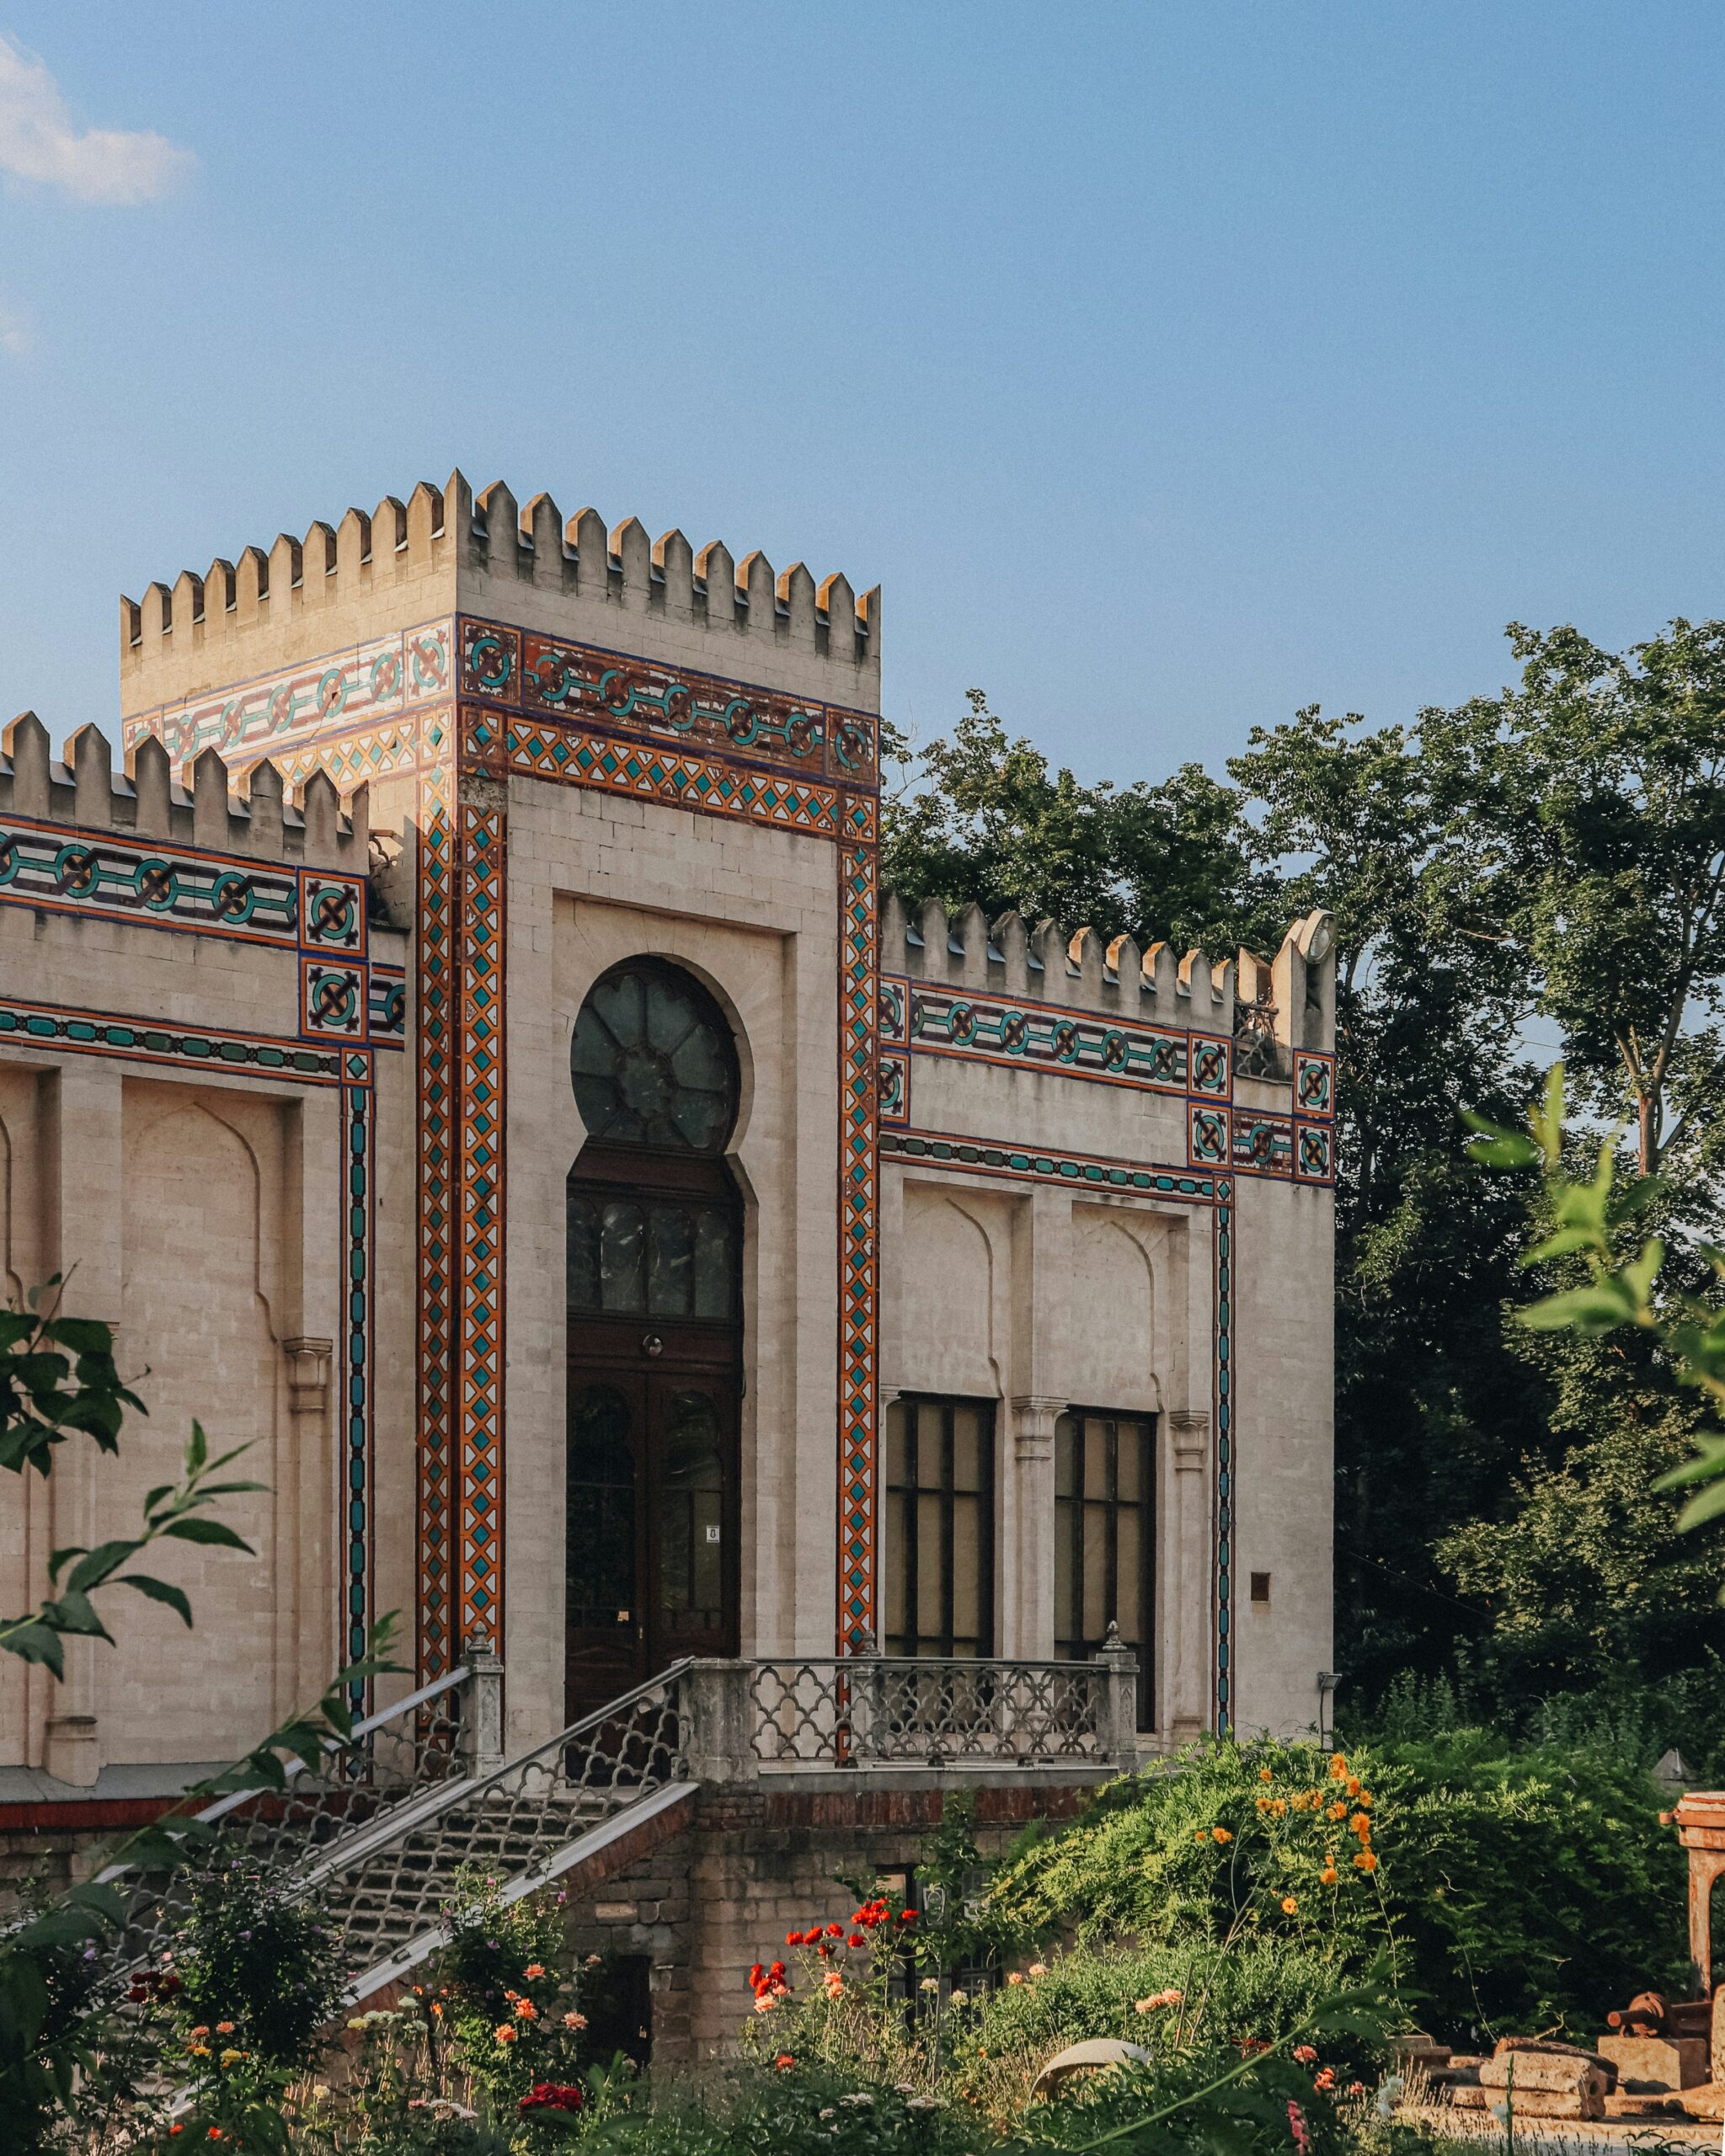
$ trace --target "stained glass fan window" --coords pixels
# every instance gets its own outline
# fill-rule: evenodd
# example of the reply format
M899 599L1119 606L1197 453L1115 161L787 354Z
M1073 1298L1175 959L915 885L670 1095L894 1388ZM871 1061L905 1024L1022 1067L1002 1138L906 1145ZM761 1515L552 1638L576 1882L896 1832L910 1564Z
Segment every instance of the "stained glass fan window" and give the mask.
M722 1151L734 1121L737 1085L733 1044L716 1010L692 982L667 969L642 965L622 969L596 983L577 1018L571 1049L571 1072L576 1101L590 1139L603 1144L708 1153Z

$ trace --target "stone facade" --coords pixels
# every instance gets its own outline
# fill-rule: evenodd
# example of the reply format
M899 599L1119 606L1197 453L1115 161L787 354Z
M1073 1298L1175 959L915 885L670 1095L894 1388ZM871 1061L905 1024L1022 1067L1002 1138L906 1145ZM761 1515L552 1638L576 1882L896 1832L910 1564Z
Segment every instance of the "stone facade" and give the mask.
M19 1607L38 1593L49 1548L113 1532L168 1472L195 1415L270 1487L235 1515L260 1556L185 1553L198 1630L141 1606L118 1652L73 1646L68 1684L0 1670L0 1829L27 1828L38 1806L141 1804L307 1697L383 1610L401 1609L421 1678L488 1635L507 1666L506 1747L541 1741L564 1722L569 1358L582 1347L566 1294L567 1181L589 1138L570 1084L571 1037L595 986L644 958L700 985L734 1044L737 1100L723 1170L740 1210L735 1540L726 1620L744 1656L849 1652L885 1630L882 1420L914 1401L964 1403L991 1431L984 1601L994 1653L1047 1658L1057 1647L1056 1454L1075 1408L1150 1432L1151 1486L1134 1498L1146 1545L1148 1747L1220 1725L1306 1728L1329 1654L1334 966L1324 916L1296 924L1273 962L1177 954L1018 921L905 911L878 888L879 595L729 552L468 487L460 477L121 602L122 771L90 728L55 758L34 717L8 729L0 782L0 1264L9 1294L61 1271L78 1310L111 1318L151 1412L115 1463L72 1460L0 1520L0 1596Z

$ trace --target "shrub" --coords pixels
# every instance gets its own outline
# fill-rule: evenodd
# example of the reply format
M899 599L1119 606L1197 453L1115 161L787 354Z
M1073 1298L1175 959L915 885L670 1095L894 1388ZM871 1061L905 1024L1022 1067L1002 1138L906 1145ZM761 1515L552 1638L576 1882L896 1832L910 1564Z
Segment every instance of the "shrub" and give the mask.
M1658 1793L1640 1769L1593 1753L1569 1757L1475 1732L1355 1749L1342 1765L1312 1746L1209 1741L1170 1764L1110 1786L1089 1812L1004 1870L991 1892L1028 1936L1065 1933L1089 1944L1130 1940L1150 1979L1208 1996L1206 2035L1233 2041L1289 2027L1323 1988L1357 1977L1383 1951L1407 2014L1445 2030L1562 2026L1594 2035L1606 2010L1642 1987L1681 1981L1683 1895L1680 1854L1658 1821Z
M316 2051L318 2034L337 2015L348 1973L339 1940L315 1908L291 1899L244 1860L236 1857L195 1876L188 1917L178 1939L174 1966L180 1983L179 2006L190 2025L230 2025L238 2046L270 2064L291 2064L307 2061Z

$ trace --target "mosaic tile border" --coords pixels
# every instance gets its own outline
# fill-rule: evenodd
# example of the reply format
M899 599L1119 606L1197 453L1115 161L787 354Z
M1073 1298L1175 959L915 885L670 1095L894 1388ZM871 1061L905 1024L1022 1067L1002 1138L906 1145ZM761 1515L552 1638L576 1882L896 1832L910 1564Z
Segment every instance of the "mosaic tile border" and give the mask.
M451 962L453 937L453 760L449 759L420 776L418 802L415 1022L418 1122L418 1348L419 1474L419 1677L426 1682L453 1668L460 1642L456 1636L456 1590L451 1549L455 1491L451 1390L454 1369L451 1173L454 1117Z
M697 670L681 670L629 654L547 636L507 624L460 616L461 693L532 716L593 728L607 738L771 768L846 789L873 785L878 779L877 721L868 713Z
M176 1068L285 1079L297 1083L340 1085L345 1075L344 1056L339 1048L312 1046L297 1038L197 1027L128 1015L99 1013L37 1001L0 999L0 1043L104 1054ZM369 1077L369 1058L360 1057Z
M1017 1069L1036 1069L1181 1097L1188 1091L1193 1036L1178 1030L1116 1024L1105 1017L1032 1001L934 987L907 978L894 983L905 1000L904 1038L914 1051Z
M1173 1198L1176 1202L1208 1203L1216 1200L1217 1180L1175 1166L1124 1162L1111 1158L1023 1147L960 1134L921 1129L883 1133L880 1142L881 1157L1011 1179Z
M1301 1118L1331 1120L1335 1110L1336 1058L1332 1054L1300 1050L1295 1053L1293 1059L1294 1109Z
M454 624L446 616L224 687L222 691L165 704L123 720L120 739L126 751L152 734L163 739L176 767L183 766L206 748L215 748L231 761L235 750L246 759L276 755L281 746L302 744L333 731L351 732L356 723L378 720L450 696Z
M373 1253L375 1250L376 1093L371 1085L343 1087L344 1203L344 1321L343 1382L338 1395L342 1418L346 1576L342 1584L347 1659L356 1662L364 1655L375 1606L375 1545L371 1515L376 1481L374 1415ZM350 1701L355 1712L363 1710L367 1688L361 1683L350 1687Z
M336 871L265 862L256 857L76 830L62 823L9 816L0 821L0 904L294 950L336 951L362 957L366 944L365 879Z
M840 1314L838 1649L841 1653L862 1652L875 1631L875 1564L878 1465L879 1161L880 1139L878 850L873 843L872 804L846 803L851 834L840 852L839 1013L839 1304Z
M1237 1497L1237 1469L1234 1444L1235 1377L1232 1353L1232 1321L1236 1232L1231 1181L1219 1177L1213 1230L1213 1517L1212 1585L1214 1662L1213 1682L1215 1728L1219 1736L1231 1730L1237 1675L1232 1635L1234 1532Z
M785 830L830 839L838 836L841 823L840 799L833 789L706 758L541 723L506 719L500 734L492 715L470 707L464 710L464 734L479 767L592 787L713 814L750 819Z
M483 1631L503 1651L504 1582L503 1455L505 1180L505 915L506 876L505 808L462 801L458 808L459 948L457 1325L458 1492L457 1545L461 1638Z

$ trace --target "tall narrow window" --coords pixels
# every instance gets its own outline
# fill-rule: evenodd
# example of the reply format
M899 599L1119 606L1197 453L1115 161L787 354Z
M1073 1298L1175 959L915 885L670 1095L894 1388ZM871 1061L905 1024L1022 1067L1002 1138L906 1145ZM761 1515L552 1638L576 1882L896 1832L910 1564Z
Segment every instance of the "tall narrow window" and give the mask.
M893 1656L986 1657L994 1652L994 1420L991 1403L906 1395L890 1404L887 1418L885 1550L886 1576L884 1651Z
M1058 1418L1055 1434L1055 1652L1060 1659L1086 1659L1102 1647L1110 1619L1137 1657L1139 1725L1146 1729L1153 1726L1154 1418L1073 1408Z

